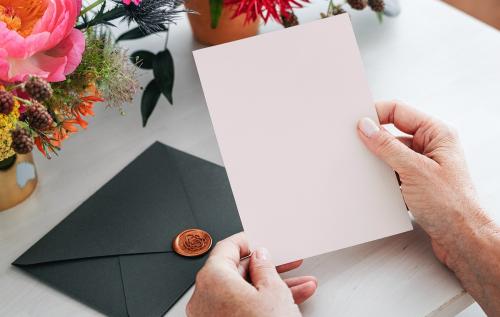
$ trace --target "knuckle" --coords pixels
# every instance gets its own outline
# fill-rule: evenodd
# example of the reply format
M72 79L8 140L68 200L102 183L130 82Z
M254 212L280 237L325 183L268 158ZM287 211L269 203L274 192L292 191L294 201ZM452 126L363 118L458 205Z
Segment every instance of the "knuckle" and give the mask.
M195 283L198 288L204 288L207 284L208 275L206 271L206 268L204 267L196 274Z
M192 297L187 304L185 310L185 312L188 317L191 316L192 316L193 308L193 297Z
M386 133L380 133L378 137L378 145L376 149L376 154L381 155L379 154L384 154L392 151L393 145L394 147L393 140L393 139L387 136Z
M258 263L254 263L253 265L253 268L257 271L262 271L272 273L273 269L274 271L276 270L274 266L271 264L267 262L260 262L254 261Z
M458 138L458 132L456 128L450 124L446 124L446 122L443 126L442 131L443 134L446 138L450 139L454 139Z
M276 287L276 283L274 279L268 276L267 276L259 279L259 286L265 289L275 289Z
M441 121L437 119L433 119L431 123L431 125L436 131L437 129L438 136L439 134L441 135L445 138L450 140L454 140L458 139L458 132L457 128L450 123L449 122Z
M449 126L448 133L450 138L454 140L457 140L459 137L458 129L454 126Z

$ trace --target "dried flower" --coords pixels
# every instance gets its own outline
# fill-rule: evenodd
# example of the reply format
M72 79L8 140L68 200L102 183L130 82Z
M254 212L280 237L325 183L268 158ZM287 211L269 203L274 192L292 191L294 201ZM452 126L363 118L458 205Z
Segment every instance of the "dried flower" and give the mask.
M145 34L149 34L166 30L166 25L174 22L180 13L186 12L184 9L177 9L184 2L181 0L143 0L137 5L127 5L119 0L114 0L118 5L122 5L124 9L124 19L130 23L135 21Z
M30 76L24 85L24 90L34 99L41 102L47 100L52 96L53 92L51 86L48 82L41 78L36 76Z
M33 148L33 138L29 130L24 128L18 128L14 130L13 130L11 134L12 140L12 144L11 146L14 151L19 154L26 154L31 152Z
M7 115L0 113L0 162L10 157L16 153L14 151L11 147L12 141L11 132L16 126L18 120L19 114L19 102L16 100L14 100L14 106L11 112ZM0 85L0 91L5 91L3 86Z
M10 92L2 90L0 90L0 113L6 115L10 114L14 107L15 99L14 101L14 96Z

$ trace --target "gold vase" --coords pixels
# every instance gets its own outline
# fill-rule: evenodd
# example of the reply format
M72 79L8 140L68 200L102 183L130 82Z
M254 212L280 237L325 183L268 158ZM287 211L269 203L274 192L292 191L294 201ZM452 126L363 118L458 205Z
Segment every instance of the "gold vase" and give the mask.
M0 212L10 208L18 204L28 198L34 190L37 184L37 176L32 153L24 155L18 154L14 157L5 160L1 162L0 171L0 184L1 188L0 193Z

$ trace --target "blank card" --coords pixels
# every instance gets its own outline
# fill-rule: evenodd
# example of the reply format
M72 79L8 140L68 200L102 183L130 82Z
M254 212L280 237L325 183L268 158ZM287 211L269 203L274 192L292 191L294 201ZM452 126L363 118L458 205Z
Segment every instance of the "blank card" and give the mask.
M410 230L412 227L394 172L366 149L358 137L356 128L359 118L368 117L378 121L349 17L345 14L226 44L198 50L193 53L220 150L243 225L252 249L263 246L268 248L276 265L336 250Z

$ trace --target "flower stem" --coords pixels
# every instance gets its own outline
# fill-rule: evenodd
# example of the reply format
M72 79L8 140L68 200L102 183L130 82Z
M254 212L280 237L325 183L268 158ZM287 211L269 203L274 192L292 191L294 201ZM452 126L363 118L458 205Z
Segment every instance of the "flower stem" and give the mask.
M166 39L165 37L164 49L166 50L167 48L169 37L170 26L167 26Z
M104 2L106 1L104 0L98 0L81 10L80 16L83 16L88 12Z
M23 84L23 83L15 85L14 85L6 88L7 91L13 91L19 88L22 88Z
M30 105L32 104L32 102L23 98L19 97L14 95L14 99L15 99L25 104Z

